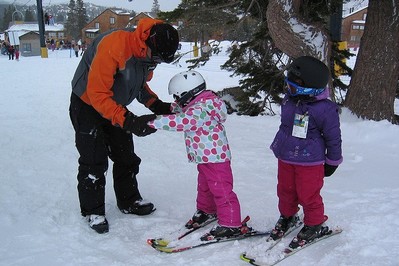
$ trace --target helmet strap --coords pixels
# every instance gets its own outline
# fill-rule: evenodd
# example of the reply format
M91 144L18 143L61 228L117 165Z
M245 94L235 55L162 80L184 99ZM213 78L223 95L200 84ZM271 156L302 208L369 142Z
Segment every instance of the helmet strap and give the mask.
M194 97L200 92L204 90L206 86L205 82L184 94L179 98L177 102L180 106L184 106L188 104L188 102L190 102L193 97Z

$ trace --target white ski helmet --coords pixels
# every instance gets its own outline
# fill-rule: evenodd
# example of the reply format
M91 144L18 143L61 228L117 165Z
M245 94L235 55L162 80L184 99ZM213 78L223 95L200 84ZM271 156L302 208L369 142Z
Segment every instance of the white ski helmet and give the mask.
M197 71L189 70L190 71L185 71L175 75L169 82L168 89L169 95L173 95L177 98L176 101L179 105L184 106L194 97L204 90L206 89L206 83L204 79L201 74Z

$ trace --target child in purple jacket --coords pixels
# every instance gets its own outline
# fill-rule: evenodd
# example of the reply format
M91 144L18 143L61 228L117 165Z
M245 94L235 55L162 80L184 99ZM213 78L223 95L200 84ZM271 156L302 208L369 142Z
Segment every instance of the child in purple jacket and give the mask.
M290 248L297 248L326 234L330 230L324 224L328 217L324 213L324 205L320 192L323 186L323 177L332 175L342 161L341 135L338 106L328 99L329 93L327 86L329 78L329 70L326 65L314 57L304 56L295 59L289 66L286 79L287 89L281 108L281 123L278 131L270 147L278 160L278 177L277 193L279 200L278 207L281 215L271 235L273 239L281 238L290 227L294 225L297 219L298 205L303 206L304 218L304 226L295 238L290 243Z
M171 131L184 132L188 161L197 164L198 175L197 192L197 210L193 216L185 225L188 229L200 226L218 218L218 224L208 233L215 237L227 237L240 234L244 231L246 226L242 227L239 201L233 190L233 176L230 163L231 154L224 126L227 115L225 103L214 93L206 89L206 84L201 74L195 71L186 71L176 75L170 80L168 88L169 92L176 100L171 106L173 114L167 115L160 115L154 120L147 123L153 128Z

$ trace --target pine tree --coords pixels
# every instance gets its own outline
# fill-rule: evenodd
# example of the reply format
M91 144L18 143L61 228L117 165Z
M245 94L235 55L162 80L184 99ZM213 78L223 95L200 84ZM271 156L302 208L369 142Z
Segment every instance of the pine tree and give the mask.
M37 21L37 19L34 14L34 13L30 8L29 6L29 8L25 10L25 14L24 17L26 22L32 22Z
M12 20L12 14L15 10L15 7L10 5L9 5L7 9L4 9L3 24L3 30L7 29L8 28L10 23Z
M156 13L156 14L160 12L160 6L158 2L158 0L153 0L153 3L151 11L152 13Z
M65 28L67 36L70 36L75 39L80 35L78 30L77 27L76 5L74 0L70 0L69 4L68 5L67 21L65 25Z
M83 0L70 0L68 7L69 9L67 15L67 21L65 26L67 35L70 36L76 40L80 39L82 36L81 30L87 23L87 19L86 10L84 6Z
M64 23L65 21L65 16L64 15L60 13L60 14L57 15L56 20L58 23Z
M221 68L233 71L234 75L243 76L240 82L240 86L243 92L239 98L238 112L247 115L257 115L264 112L274 114L273 110L270 107L270 103L280 103L281 99L280 95L282 91L283 79L282 71L277 66L282 64L280 60L283 55L278 49L275 49L273 41L268 31L267 22L264 12L267 6L267 1L258 2L257 8L251 10L252 18L259 22L253 27L254 31L247 41L232 46L229 60ZM248 6L243 5L243 10L247 10Z
M87 19L86 10L84 6L83 0L76 0L76 9L77 25L77 29L78 33L77 37L79 40L82 36L82 33L79 31L84 28L84 27L87 23Z
M284 85L284 66L291 61L289 57L276 47L276 41L272 37L268 26L270 22L266 16L270 0L240 0L236 1L222 0L182 0L181 4L172 12L160 13L163 17L175 20L179 18L186 24L179 32L183 40L197 41L205 39L210 36L216 36L219 32L223 33L223 40L240 41L231 47L229 60L221 67L230 71L235 75L242 77L240 81L240 88L242 92L238 111L243 114L254 115L261 113L273 113L270 103L280 103ZM322 28L328 30L329 17L332 12L332 6L342 4L342 0L325 0L309 1L293 0L293 2L301 3L301 13L309 22L320 24ZM200 57L193 60L188 61L192 63L191 68L206 64L206 59ZM334 54L338 58L343 55ZM281 25L275 22L277 28ZM333 84L344 85L338 82ZM296 47L299 51L301 47ZM214 52L218 50L214 47Z

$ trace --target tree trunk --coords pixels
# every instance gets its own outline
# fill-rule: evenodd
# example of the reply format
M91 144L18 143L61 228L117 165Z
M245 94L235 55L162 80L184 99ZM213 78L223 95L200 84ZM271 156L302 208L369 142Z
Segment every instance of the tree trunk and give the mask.
M300 15L299 11L302 1L300 0L269 0L269 2L266 13L269 30L269 32L275 43L276 47L284 53L294 58L305 55L313 56L324 62L329 66L330 51L330 47L328 34L324 30L322 25L311 25Z
M399 0L384 1L370 0L369 2L367 16L364 33L362 38L356 63L345 102L345 106L358 116L363 118L377 121L386 119L391 122L395 122L394 108L395 92L399 75Z

